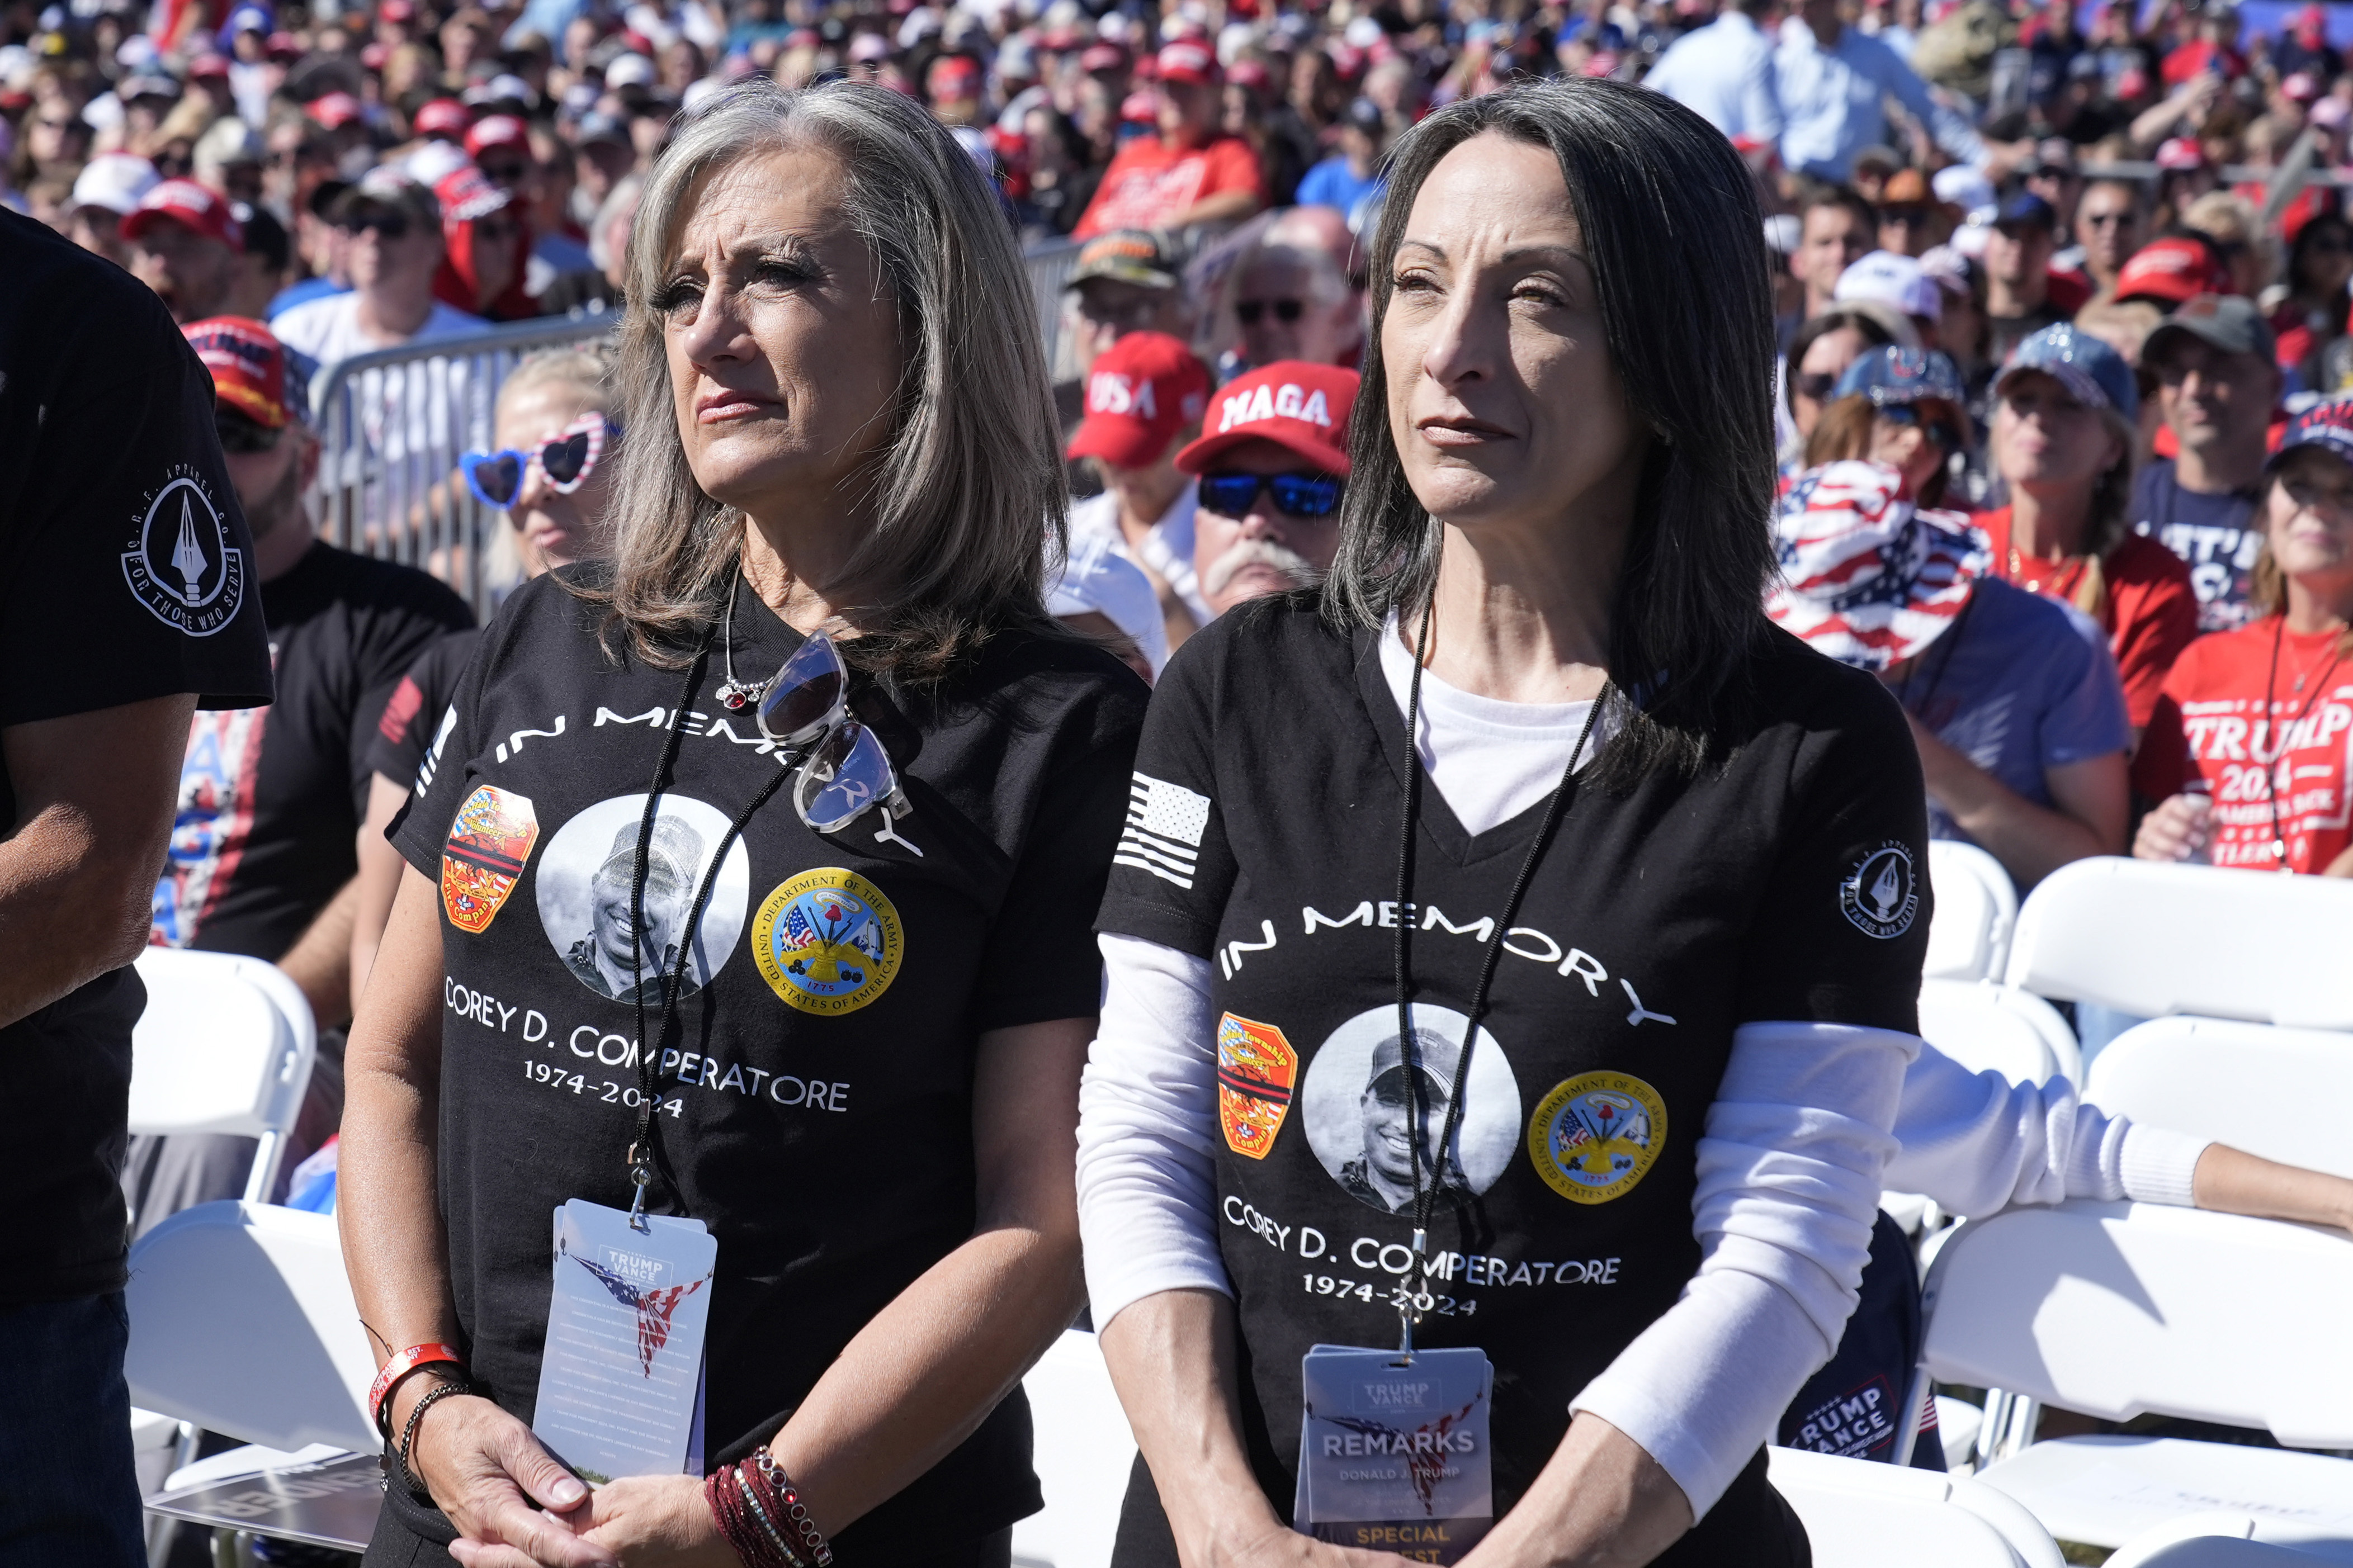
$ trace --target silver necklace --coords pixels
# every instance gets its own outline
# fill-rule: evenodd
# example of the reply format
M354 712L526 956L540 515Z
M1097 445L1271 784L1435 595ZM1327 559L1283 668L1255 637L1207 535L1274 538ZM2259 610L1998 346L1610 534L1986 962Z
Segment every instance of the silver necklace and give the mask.
M742 577L740 569L731 581L723 642L725 678L717 691L718 700L730 711L739 711L758 702L773 683L774 677L754 683L740 681L734 674L732 658L732 635L737 592Z

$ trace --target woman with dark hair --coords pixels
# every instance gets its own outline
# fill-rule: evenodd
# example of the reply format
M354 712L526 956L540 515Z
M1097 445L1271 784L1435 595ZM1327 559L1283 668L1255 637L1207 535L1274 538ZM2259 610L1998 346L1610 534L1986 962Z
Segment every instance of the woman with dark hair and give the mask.
M2098 624L2110 640L2136 737L2148 723L2168 670L2197 633L2197 601L2187 565L2170 549L2128 528L2138 401L2134 372L2107 342L2060 322L2022 341L1995 383L1991 445L1994 466L2008 488L2009 504L1970 519L1988 537L1993 576L2069 604Z
M369 1562L483 1567L725 1561L864 1563L1004 1565L1013 1520L1039 1507L1019 1377L1082 1306L1070 1147L1102 973L1090 932L1124 805L1146 688L1106 654L1060 630L1043 604L1039 519L1058 547L1065 516L1056 426L1020 259L992 189L940 124L897 93L846 82L790 93L754 76L682 117L649 175L629 243L609 560L558 569L512 595L462 677L395 845L408 863L350 1044L340 1215L356 1302L384 1364L375 1402L391 1477Z
M1782 413L1795 439L1787 443L1789 472L1803 467L1802 447L1833 394L1840 377L1853 362L1873 349L1889 346L1896 341L1886 326L1873 316L1852 307L1835 308L1803 323L1790 342L1785 363Z
M1371 257L1371 320L1336 562L1322 591L1261 601L1215 621L1166 668L1139 748L1136 793L1100 921L1110 986L1082 1095L1079 1187L1091 1297L1104 1353L1140 1443L1116 1562L1374 1563L1373 1546L1437 1560L1773 1564L1805 1562L1803 1530L1767 1483L1763 1448L1793 1394L1831 1354L1855 1300L1900 1081L1914 1053L1925 922L1925 799L1904 717L1877 685L1773 631L1761 610L1773 560L1772 321L1760 225L1746 169L1718 132L1663 95L1583 78L1517 88L1441 108L1400 139ZM1430 1452L1442 1434L1449 1459L1400 1489L1369 1457ZM1357 1182L1377 1138L1388 1187Z
M1905 497L1930 508L1940 504L1951 478L1954 458L1967 456L1970 445L1965 391L1951 360L1939 352L1886 347L1860 357L1848 367L1807 442L1804 458L1808 470L1833 462L1864 459L1890 468L1903 477Z
M2309 390L2329 390L2322 379L2321 358L2330 344L2347 333L2348 282L2353 282L2353 223L2336 212L2324 212L2306 220L2294 234L2286 267L2289 294L2272 316L2278 364Z

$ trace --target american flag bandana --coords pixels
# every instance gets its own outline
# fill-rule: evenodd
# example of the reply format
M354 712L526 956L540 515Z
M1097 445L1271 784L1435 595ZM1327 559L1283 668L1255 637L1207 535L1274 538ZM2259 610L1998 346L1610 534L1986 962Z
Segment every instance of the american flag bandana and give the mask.
M1991 562L1988 539L1959 513L1925 510L1900 495L1901 476L1886 466L1855 460L1828 464L1798 477L1782 500L1777 531L1782 581L1766 605L1775 623L1842 663L1877 672L1918 654L1951 626Z

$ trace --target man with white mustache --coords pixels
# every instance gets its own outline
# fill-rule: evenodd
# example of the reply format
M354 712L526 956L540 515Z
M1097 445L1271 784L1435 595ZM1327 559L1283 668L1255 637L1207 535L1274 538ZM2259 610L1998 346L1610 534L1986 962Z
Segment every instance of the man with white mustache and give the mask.
M1315 585L1332 564L1339 537L1339 504L1350 469L1345 433L1359 380L1356 372L1336 366L1282 360L1254 370L1211 395L1202 437L1176 454L1176 467L1198 478L1194 563L1201 595L1216 615L1253 598Z

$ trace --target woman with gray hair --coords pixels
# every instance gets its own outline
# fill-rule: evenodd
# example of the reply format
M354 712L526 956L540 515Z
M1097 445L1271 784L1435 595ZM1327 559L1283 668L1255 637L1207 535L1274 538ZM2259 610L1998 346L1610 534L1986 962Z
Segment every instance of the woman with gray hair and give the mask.
M754 78L686 115L649 177L629 246L611 561L559 569L509 598L464 677L396 844L408 866L352 1042L340 1218L356 1300L383 1363L375 1412L393 1458L371 1564L828 1563L1006 1563L1012 1521L1039 1506L1018 1379L1082 1305L1071 1154L1079 1075L1100 993L1090 929L1126 804L1144 684L1046 613L1038 519L1064 522L1056 427L1021 264L987 184L940 126L896 94L844 83L793 94Z

